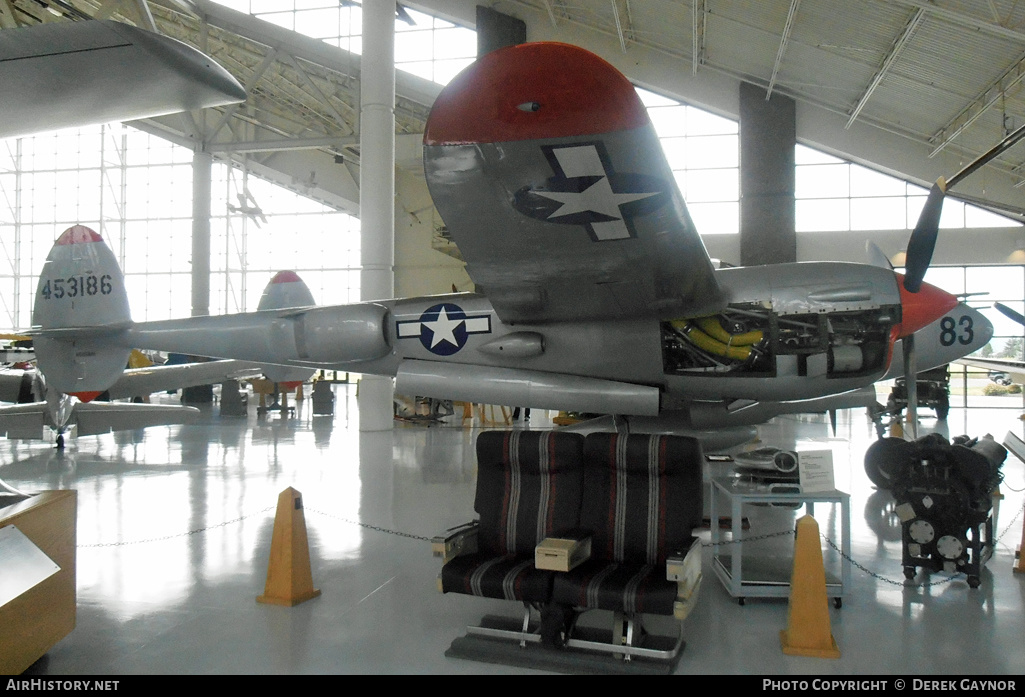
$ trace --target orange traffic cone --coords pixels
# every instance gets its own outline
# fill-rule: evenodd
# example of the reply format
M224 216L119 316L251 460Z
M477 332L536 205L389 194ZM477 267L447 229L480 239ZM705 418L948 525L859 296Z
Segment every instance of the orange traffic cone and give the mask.
M809 514L798 519L788 616L788 628L779 633L784 654L825 658L840 658L840 652L831 632L824 566L817 522Z
M290 487L279 494L273 531L267 577L264 594L258 597L257 602L289 606L294 606L320 595L320 590L313 588L307 533L303 511L301 493Z

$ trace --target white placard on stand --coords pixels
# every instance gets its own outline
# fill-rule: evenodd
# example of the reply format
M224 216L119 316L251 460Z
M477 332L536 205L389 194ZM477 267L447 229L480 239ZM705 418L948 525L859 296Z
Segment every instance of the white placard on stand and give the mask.
M820 450L816 451L799 452L798 457L800 485L803 493L831 491L835 490L832 450Z

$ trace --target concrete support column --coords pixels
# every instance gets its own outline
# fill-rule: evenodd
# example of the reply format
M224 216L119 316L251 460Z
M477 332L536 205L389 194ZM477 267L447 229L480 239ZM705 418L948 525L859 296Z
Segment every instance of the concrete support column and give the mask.
M753 265L792 262L797 260L797 241L795 227L795 161L794 153L796 142L795 101L775 94L767 101L765 89L743 82L740 91L740 264Z
M395 95L394 40L395 0L364 0L362 5L363 37L363 51L361 62L360 154L361 299L365 301L392 298L394 292L395 120L394 111ZM391 429L393 425L393 379L376 376L363 376L359 386L360 431L374 431Z
M192 257L191 287L192 293L192 316L206 316L210 314L211 234L210 230L212 169L213 159L211 154L197 147L193 159ZM208 403L212 401L213 395L211 384L184 388L182 392L182 401L187 404Z
M210 314L211 235L210 230L211 201L212 155L197 149L193 157L193 200L192 223L192 272L191 279L192 301L192 316L205 316Z

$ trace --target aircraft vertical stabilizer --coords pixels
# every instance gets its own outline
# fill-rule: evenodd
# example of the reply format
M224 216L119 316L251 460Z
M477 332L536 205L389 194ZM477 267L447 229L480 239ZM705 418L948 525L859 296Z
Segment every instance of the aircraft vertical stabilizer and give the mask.
M121 374L127 363L131 349L116 346L109 333L125 330L131 323L129 305L123 277L114 255L98 233L85 226L77 225L66 230L58 239L46 259L37 287L32 324L39 329L34 341L39 368L46 376L49 387L88 401L109 388Z
M305 282L294 271L281 271L276 274L267 285L258 304L258 310L269 310L291 308L311 307L316 304L311 292ZM312 377L314 370L303 368L289 368L268 365L264 371L265 377L275 383L290 384L298 384Z

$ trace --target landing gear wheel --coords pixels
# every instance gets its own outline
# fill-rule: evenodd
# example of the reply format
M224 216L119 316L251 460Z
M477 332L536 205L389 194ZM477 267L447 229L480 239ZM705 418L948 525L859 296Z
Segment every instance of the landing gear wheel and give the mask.
M63 434L58 434L56 441L56 449L64 449L65 445L65 442Z
M981 585L981 581L980 577L972 575L967 576L967 582L970 588L975 589Z
M907 566L903 568L906 579L910 580L915 578L917 571L916 567L911 566Z
M949 413L949 397L946 395L941 395L937 402L935 409L937 418L939 420L946 420Z
M739 597L738 599L738 603L740 606L744 606L745 604L745 598L743 597Z
M842 608L842 599L841 597L838 597L834 598L834 606L837 610Z

